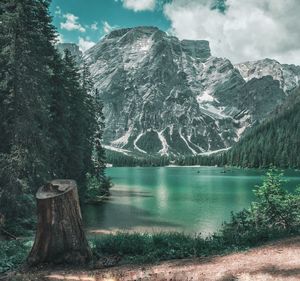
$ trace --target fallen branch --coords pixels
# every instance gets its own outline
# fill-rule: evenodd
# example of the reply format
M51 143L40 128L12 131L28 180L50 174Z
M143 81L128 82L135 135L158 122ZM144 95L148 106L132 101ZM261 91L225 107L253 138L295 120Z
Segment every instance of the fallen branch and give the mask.
M5 230L4 228L0 227L0 232L12 239L17 240L17 237Z

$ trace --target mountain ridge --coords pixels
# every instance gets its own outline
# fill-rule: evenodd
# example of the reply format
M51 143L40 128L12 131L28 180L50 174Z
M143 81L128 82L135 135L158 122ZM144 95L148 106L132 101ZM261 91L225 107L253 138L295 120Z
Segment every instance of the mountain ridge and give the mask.
M287 80L279 79L276 71L272 72L270 67L263 73L251 65L242 66L241 64L233 65L228 59L211 56L208 40L181 40L162 31L155 27L138 27L114 30L93 47L84 53L84 60L90 68L95 85L104 104L104 112L107 126L104 135L104 144L110 146L143 154L168 155L188 154L192 155L227 148L236 143L248 128L262 121L278 106L285 100L296 78L288 80L287 86L283 85ZM250 70L249 80L245 77ZM260 68L264 67L258 61Z
M298 168L300 164L300 132L299 128L300 116L300 89L296 89L292 94L276 111L276 112L259 125L250 130L238 143L233 146L228 155L228 164L238 166L259 168L273 166L285 168Z

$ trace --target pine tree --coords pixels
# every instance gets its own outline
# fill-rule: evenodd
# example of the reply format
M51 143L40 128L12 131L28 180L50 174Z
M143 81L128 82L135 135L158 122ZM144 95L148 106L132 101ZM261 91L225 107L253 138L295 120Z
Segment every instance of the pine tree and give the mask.
M51 83L51 91L50 112L49 133L52 145L51 148L51 178L67 178L67 174L65 168L68 164L68 156L67 151L69 150L70 140L70 133L69 129L70 123L69 119L70 115L70 108L69 104L70 100L67 94L65 81L66 79L64 69L64 64L62 59L57 52L54 56L51 67L52 68Z
M96 114L95 117L95 123L96 127L94 137L94 155L93 159L94 163L94 172L93 172L95 176L99 177L100 182L101 181L103 180L105 176L104 172L105 168L106 157L105 156L105 151L101 144L105 123L104 124L105 120L103 113L103 104L100 98L97 89L96 91L94 101L95 105L95 109L94 110Z
M299 168L300 164L297 156L300 152L299 147L300 132L299 127L300 115L299 111L300 105L299 90L290 95L289 99L283 108L274 115L261 124L250 130L228 153L229 164L246 167L269 167L274 166L282 168Z
M52 43L55 37L55 31L51 23L51 19L48 13L49 2L45 0L6 0L1 2L0 11L1 22L0 33L0 58L1 64L0 73L1 81L0 85L1 101L1 128L2 140L0 148L1 168L0 181L1 185L0 202L1 211L9 221L18 215L26 214L26 210L32 210L32 203L28 195L36 190L36 188L48 178L49 168L47 160L49 155L48 128L49 109L48 105L50 96L49 89L50 82L49 75L49 64L55 51Z
M85 184L85 177L84 156L86 147L84 146L85 134L85 125L84 118L86 113L85 108L84 94L80 84L80 74L75 61L69 50L65 50L65 53L63 61L64 65L63 73L64 81L64 94L67 100L67 107L65 108L68 120L67 123L67 133L68 137L66 149L64 153L68 163L64 168L65 177L68 178L75 179L79 185L81 194L84 194L83 187Z
M5 0L0 3L0 131L0 213L6 217L7 225L18 224L20 228L30 226L34 207L33 195L39 186L43 184L50 178L70 178L76 180L80 189L80 194L84 196L87 188L87 174L93 175L98 185L108 184L104 173L105 163L105 155L101 143L104 121L102 111L103 105L98 99L98 95L93 92L93 85L86 65L80 72L70 52L66 51L64 58L60 57L54 46L56 35L48 10L50 1L46 0Z

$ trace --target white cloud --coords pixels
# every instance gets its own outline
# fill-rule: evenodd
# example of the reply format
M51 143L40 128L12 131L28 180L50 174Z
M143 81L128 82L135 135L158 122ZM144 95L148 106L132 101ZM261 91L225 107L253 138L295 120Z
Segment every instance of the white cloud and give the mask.
M81 51L84 52L95 45L96 43L92 41L91 41L87 38L85 39L81 37L79 37L78 45Z
M64 38L62 34L58 33L57 36L57 42L60 43L64 43Z
M79 18L76 16L70 13L68 13L62 16L66 19L66 21L60 24L61 28L69 31L76 30L80 31L81 32L85 32L86 30L78 21Z
M209 39L213 55L218 56L226 57L235 62L260 59L268 57L276 59L284 63L295 63L300 64L300 30L299 19L300 9L299 0L278 0L274 1L264 0L253 0L249 1L233 0L228 0L227 3L229 7L225 14L220 13L216 10L210 10L212 0L174 0L164 6L164 13L171 21L171 31L181 39Z
M103 30L105 34L108 34L109 33L116 28L117 28L116 26L112 26L106 21L104 21L103 24Z
M93 30L98 30L98 24L99 23L95 22L89 27Z
M128 9L130 9L136 12L149 10L152 11L155 9L156 1L154 0L123 0L123 6Z
M55 15L60 16L62 13L61 8L58 6L56 6L55 13Z

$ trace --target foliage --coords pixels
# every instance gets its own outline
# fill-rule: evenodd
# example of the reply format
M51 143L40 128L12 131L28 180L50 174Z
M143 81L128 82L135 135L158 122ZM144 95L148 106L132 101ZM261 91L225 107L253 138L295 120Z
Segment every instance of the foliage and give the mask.
M300 214L299 210L300 204L300 194L298 189L295 194L290 194L284 189L282 185L284 181L282 179L282 174L275 170L271 169L267 174L265 179L263 183L255 192L258 201L252 204L252 212L255 219L257 225L262 225L273 229L277 229L292 230L300 225Z
M170 160L168 157L140 156L129 156L118 152L107 150L106 151L106 161L116 167L133 167L138 166L142 167L149 166L156 167L161 166L165 166L170 164Z
M146 233L121 233L121 232L114 235L105 235L98 238L94 241L95 246L94 248L94 252L97 257L108 256L120 256L125 263L148 262L156 262L162 260L185 258L194 256L201 253L197 250L201 250L205 240L198 236L192 237L183 233L158 233L154 234Z
M161 142L157 137L157 133L156 132L151 130L152 131L148 131L142 136L144 137L139 138L136 144L139 148L148 152L149 153L157 153L163 148Z
M227 243L231 243L237 245L247 245L251 246L270 239L278 237L296 234L299 234L300 218L300 194L298 190L293 194L287 192L283 187L282 174L277 171L278 170L271 169L267 174L261 186L259 186L255 193L257 201L252 203L250 210L244 210L236 214L232 214L230 222L224 224L221 233L222 239Z
M0 159L1 163L0 184L0 213L5 214L7 224L21 216L31 216L33 209L32 200L28 200L27 194L32 194L49 176L48 162L49 156L49 149L48 128L50 92L51 86L49 71L49 66L55 51L52 43L55 37L55 31L51 23L51 18L48 13L49 1L28 0L22 1L8 0L0 3L0 59L1 63L0 74L0 127L2 138L0 144Z
M106 177L105 176L101 182L100 183L98 178L90 174L87 174L87 189L86 194L85 196L87 200L91 200L95 199L99 196L109 195L109 189L112 187L112 183L110 178Z
M206 156L202 155L190 156L180 156L174 161L178 165L197 165L212 166L216 165L221 166L227 165L251 168L269 168L273 166L284 168L300 168L300 129L299 125L300 117L300 90L298 89L288 97L284 104L278 108L261 124L257 124L244 135L231 149L226 152Z
M224 153L220 153L222 154L215 154L207 156L205 155L199 155L193 156L187 155L189 156L181 156L176 158L174 164L181 166L191 166L195 165L206 166L216 166L214 165L220 166L224 166L227 162L226 154Z
M229 222L223 224L220 231L204 239L200 234L194 235L173 232L167 233L125 233L121 232L114 234L101 235L95 238L90 241L93 251L96 260L106 257L117 257L121 258L122 263L149 263L165 260L209 256L219 254L224 254L230 252L249 248L271 240L300 234L300 194L298 190L293 194L288 193L283 187L282 175L277 170L270 170L267 174L265 179L255 192L257 200L251 204L250 209L233 214ZM11 268L15 265L21 264L26 255L28 248L20 242L0 242L0 249L4 254L2 260L0 256L0 269L5 270Z
M118 255L125 258L126 261L141 262L152 262L162 260L177 258L184 258L224 253L257 245L269 240L293 235L300 234L300 194L298 190L295 194L288 193L282 186L282 174L275 170L269 170L263 183L255 192L257 201L252 203L251 208L232 215L231 220L223 225L219 232L214 234L207 238L203 238L199 235L191 236L180 233L134 234L119 233L115 235L107 235L102 237L95 241L95 248L94 250L97 255Z
M284 168L300 168L300 130L299 126L300 116L300 96L299 91L290 96L290 100L285 107L277 112L264 122L256 126L245 135L227 154L227 164L244 167L269 167L274 166Z
M22 241L16 240L14 241L0 241L0 274L6 271L13 269L22 264L25 260L29 252L32 245L32 241Z
M166 166L171 164L181 166L190 166L194 165L209 166L224 166L227 162L227 153L222 153L208 156L202 155L193 156L189 155L174 156L170 156L134 155L126 155L122 153L110 150L106 150L106 157L107 163L109 163L116 167L133 167L137 166L144 167L151 167Z
M62 59L55 48L56 34L49 11L50 0L7 0L0 3L0 118L0 215L5 217L5 227L15 232L32 226L35 209L33 196L39 187L49 180L55 178L71 178L77 180L81 200L87 193L87 173L97 178L100 183L99 187L102 191L101 185L107 187L107 181L104 174L105 162L104 150L101 145L104 122L101 103L95 91L86 66L80 70L68 50Z

